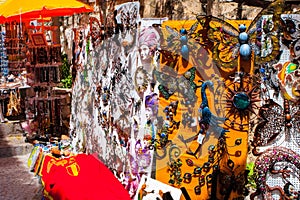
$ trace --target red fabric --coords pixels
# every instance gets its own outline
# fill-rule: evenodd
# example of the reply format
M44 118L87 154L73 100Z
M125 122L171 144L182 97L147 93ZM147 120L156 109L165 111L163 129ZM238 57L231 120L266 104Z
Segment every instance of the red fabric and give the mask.
M101 162L92 155L80 154L79 155L64 159L56 159L50 156L44 159L43 167L41 173L44 186L45 194L49 195L47 199L61 200L130 200L129 194L122 184L118 181L110 170Z

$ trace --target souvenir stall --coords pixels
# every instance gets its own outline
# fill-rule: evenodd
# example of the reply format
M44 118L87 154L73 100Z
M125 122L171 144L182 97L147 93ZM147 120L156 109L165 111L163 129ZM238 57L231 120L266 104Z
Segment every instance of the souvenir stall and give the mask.
M76 30L74 40L74 61L75 67L70 126L70 138L50 141L36 145L29 160L29 167L36 174L41 175L45 187L44 194L46 198L74 195L77 191L93 191L84 193L99 199L98 182L87 189L86 180L75 179L88 171L87 163L91 162L91 166L99 166L95 162L95 157L106 165L127 191L121 190L123 199L140 199L239 199L252 198L266 199L299 198L299 148L297 135L299 127L299 74L298 70L299 50L299 15L285 14L284 0L277 0L259 14L253 21L243 20L230 20L226 21L210 16L197 16L196 20L170 21L165 20L143 23L139 16L139 2L132 2L109 6L105 22L95 17L90 19L89 26ZM37 121L37 133L47 135L49 130L55 132L50 126L60 123L61 104L51 89L59 80L56 68L60 61L53 44L47 42L44 35L32 33L29 37L30 42L26 51L26 67L28 71L28 84L34 88L34 94L27 101L30 112ZM85 177L101 178L94 171ZM56 179L62 175L64 179ZM75 193L69 192L75 188Z
M5 32L3 31L1 31L0 42L1 47L0 50L0 70L1 74L0 85L5 84L6 82L6 78L4 77L8 75L8 62L6 50L5 45ZM4 114L3 110L5 110L5 101L7 100L8 96L6 93L6 91L2 89L0 95L0 120L1 122L5 122Z
M26 109L28 120L37 120L38 122L37 134L42 135L48 134L51 136L60 136L62 129L61 111L63 107L66 97L62 95L56 95L53 89L55 87L60 83L60 73L61 59L60 46L58 42L53 40L52 33L58 27L52 26L43 26L44 27L36 26L31 26L27 27L29 37L29 41L27 44L27 50L26 55L27 60L26 64L27 78L27 82L32 88L34 92L27 96ZM42 28L50 36L48 37L42 32L36 32L33 30Z
M87 57L81 69L76 76L73 88L72 111L70 125L73 151L78 152L97 153L99 158L113 171L115 175L128 191L132 199L160 199L167 196L171 199L243 199L247 197L267 199L296 198L299 189L298 166L299 149L297 137L299 114L298 54L299 24L298 15L285 15L284 1L277 0L259 14L253 21L243 20L224 21L210 16L197 16L197 20L169 21L159 24L140 26L142 19L139 18L139 2L132 2L114 6L115 10L108 13L107 21L103 28L96 26L83 39L87 42L81 53ZM110 29L104 29L107 22ZM250 184L257 185L251 189Z
M47 134L59 136L62 132L62 119L61 112L65 105L66 96L56 94L53 88L59 84L60 80L61 52L61 47L60 42L55 33L59 31L58 27L47 21L54 17L68 15L72 15L75 13L91 12L93 9L87 5L78 1L68 0L62 3L59 1L39 1L35 2L29 1L7 1L1 5L0 10L3 20L10 24L20 24L17 30L13 29L13 33L18 32L18 47L22 47L20 54L22 53L22 65L26 70L27 81L32 90L28 91L26 102L26 115L28 120L38 121L39 126L35 132L39 135L43 135ZM9 25L6 29L11 28ZM20 45L21 43L26 45Z
M25 68L24 62L25 54L25 40L23 36L24 28L22 24L14 22L12 23L5 23L1 35L1 74L0 88L1 90L1 103L2 107L1 110L4 117L9 119L18 118L24 114L24 96L26 93L26 89L25 72L24 74ZM3 122L6 120L0 120Z
M15 21L5 22L5 29L6 36L5 41L5 47L8 59L8 69L9 75L3 79L1 86L1 95L3 96L2 107L2 111L7 118L14 116L24 115L24 119L29 120L37 120L39 125L35 133L42 135L46 134L61 134L62 129L61 112L65 100L65 96L60 96L56 95L52 88L58 85L60 81L60 75L59 73L61 62L60 44L52 40L52 36L46 38L45 33L52 34L56 27L44 24L45 20L41 20L43 24L38 26L31 21L25 21L21 23ZM6 98L3 97L6 92Z
M13 76L18 76L26 74L27 69L29 72L27 78L28 84L37 95L32 95L31 91L27 91L28 98L25 103L35 108L29 108L26 112L27 116L31 119L29 113L34 113L34 117L39 119L42 114L47 122L42 123L40 118L40 123L45 124L45 127L54 127L61 126L59 111L64 97L54 96L52 88L60 82L59 67L61 63L60 46L57 38L52 35L53 31L59 27L47 26L44 22L50 17L72 15L75 13L91 12L93 9L87 5L78 1L72 0L65 0L63 4L59 1L39 1L35 2L34 1L7 1L0 5L1 23L5 23L7 52L9 61L9 73ZM36 108L41 101L48 105L42 113L38 112ZM41 22L38 26L34 23L30 23L35 19ZM45 129L37 131L43 134ZM53 132L52 128L50 128L50 132ZM58 130L53 131L58 133ZM38 99L31 99L34 97ZM52 115L52 117L47 117Z

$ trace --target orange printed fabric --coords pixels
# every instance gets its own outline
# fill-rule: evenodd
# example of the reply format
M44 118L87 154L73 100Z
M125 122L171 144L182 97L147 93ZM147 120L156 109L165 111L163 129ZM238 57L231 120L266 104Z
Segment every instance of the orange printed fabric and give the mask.
M200 128L197 120L201 117L201 113L197 110L200 108L203 98L199 87L195 93L197 100L191 110L181 102L185 102L186 94L178 92L172 94L167 100L160 94L159 103L159 116L165 117L165 109L173 102L178 102L176 112L173 116L174 122L181 122L179 128L167 136L172 143L164 149L157 149L155 158L155 178L159 181L177 188L185 188L190 199L201 200L209 199L210 193L213 194L212 183L208 183L209 178L213 171L211 168L199 176L193 176L188 180L184 180L179 184L174 181L174 172L177 172L174 167L170 164L172 159L179 158L182 162L177 173L181 173L181 179L185 174L189 174L193 175L195 169L204 166L209 160L209 147L212 145L217 148L218 139L212 132L201 138L198 133ZM161 67L160 71L168 71L163 68L175 71L179 77L188 73L195 66L197 71L193 82L199 86L201 81L213 80L213 75L218 77L221 80L228 81L230 84L230 79L226 80L225 74L223 78L219 68L212 63L212 55L208 52L204 51L203 55L199 55L199 50L204 47L199 46L193 38L189 38L189 56L188 63L184 63L173 55L172 52L168 52L161 56ZM247 128L245 127L243 131L239 131L231 129L220 123L220 127L225 127L229 130L226 134L226 143L230 148L227 153L232 155L236 152L240 153L239 157L231 156L230 158L234 164L239 171L243 171L246 164L248 150L247 141L248 141ZM187 20L189 21L168 21L163 23L162 28L167 26L178 32L183 28L189 30L196 21ZM206 92L209 108L214 115L216 112L216 104L214 91L207 90ZM183 125L183 114L188 112L194 118L197 124L194 128ZM221 155L220 159L220 171L233 176L227 168L226 162L229 157ZM218 180L218 184L214 184L218 199L223 199L220 194L222 186ZM170 34L166 27L163 31L166 41ZM239 196L233 191L229 199L233 199ZM238 140L244 141L237 146L232 145ZM172 83L164 81L170 85L180 85L175 81ZM238 25L238 22L232 22L232 26ZM202 175L204 182L199 183ZM220 109L225 109L225 102ZM186 198L182 195L180 200L184 200ZM173 49L181 49L180 45ZM188 138L194 138L194 140L185 140ZM165 45L168 51L172 50ZM188 152L195 153L191 156ZM223 91L218 91L221 95ZM199 192L196 193L196 187Z
M78 154L78 155L62 159L58 159L48 155L45 156L41 172L40 173L44 187L44 194L46 199L56 199L65 200L69 199L74 200L82 200L86 199L91 200L107 199L114 200L129 200L130 198L128 193L120 182L115 177L111 171L101 162L97 158L92 155Z

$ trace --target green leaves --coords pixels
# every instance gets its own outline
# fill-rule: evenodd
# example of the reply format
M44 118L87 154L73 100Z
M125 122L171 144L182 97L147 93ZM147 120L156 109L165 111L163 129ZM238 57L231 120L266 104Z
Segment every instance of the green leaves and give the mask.
M64 85L61 87L66 88L71 88L72 86L72 75L70 73L70 65L68 61L67 55L65 54L63 55L62 56L62 65L60 69L61 77L61 83Z
M248 185L247 183L246 187L255 189L256 187L256 174L254 173L254 169L255 165L254 162L249 162L251 163L247 163L246 167L247 175Z
M72 86L72 76L70 75L64 79L61 80L62 85L63 83L63 88L71 88Z

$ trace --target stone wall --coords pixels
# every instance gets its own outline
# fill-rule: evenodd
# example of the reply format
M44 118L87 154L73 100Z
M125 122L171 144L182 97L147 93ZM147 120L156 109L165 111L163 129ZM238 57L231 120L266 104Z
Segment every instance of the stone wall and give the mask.
M172 19L177 20L187 19L185 18L191 19L195 18L196 14L204 15L206 14L203 8L203 4L198 0L185 0L181 1L174 1L174 7L172 15ZM234 2L220 2L219 0L213 2L212 9L212 15L218 17L225 19L236 19L237 17L238 4ZM145 1L144 17L164 17L168 16L168 10L166 6L171 1L167 0L158 1L154 0ZM262 9L258 7L248 6L243 6L242 18L253 19Z

